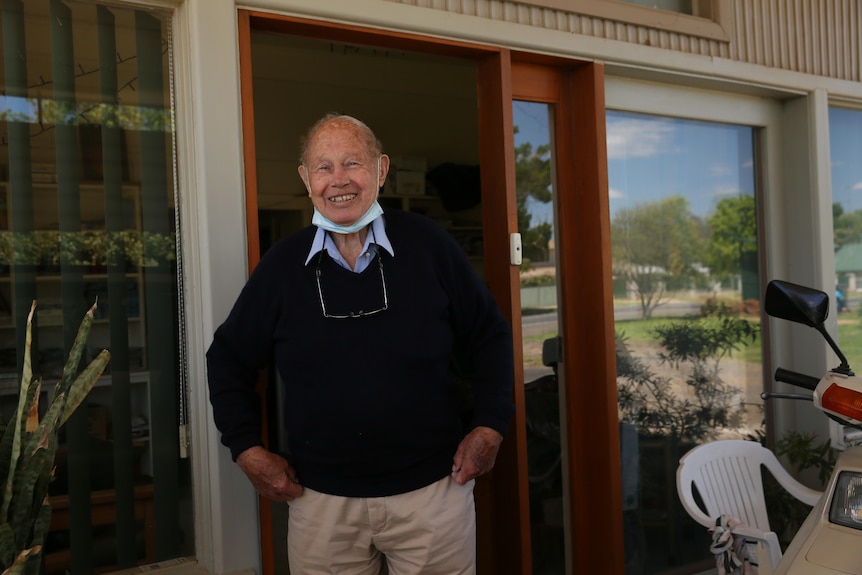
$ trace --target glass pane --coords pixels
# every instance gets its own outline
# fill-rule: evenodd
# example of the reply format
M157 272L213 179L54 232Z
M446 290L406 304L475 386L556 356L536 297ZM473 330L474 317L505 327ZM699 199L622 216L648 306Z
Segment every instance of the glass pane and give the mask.
M691 573L714 565L707 530L691 520L678 504L674 474L680 457L694 445L720 437L755 438L763 437L762 390L757 231L753 128L610 111L607 115L609 182L617 358L627 560L628 573L656 573L685 564Z
M88 308L97 303L80 370L104 348L110 351L111 361L85 400L56 436L55 475L47 486L53 516L44 538L44 564L46 573L86 573L124 568L194 554L189 464L179 453L178 425L184 422L180 399L185 375L180 355L178 279L171 93L169 14L54 0L2 3L2 85L0 129L0 408L4 422L15 414L23 365L25 322L32 301L36 301L32 350L34 376L42 380L40 411L46 413L79 325Z
M566 553L564 525L563 451L561 446L560 389L557 378L558 336L556 265L554 238L554 197L552 161L551 107L546 104L515 101L512 106L515 129L515 149L518 228L522 236L521 296L527 432L528 469L533 565L533 574L548 575L564 573Z
M838 324L838 336L845 354L850 358L862 356L862 350L855 354L852 347L855 341L859 341L859 329L857 321L848 322L851 314L845 313L851 310L856 311L859 307L859 293L862 288L862 214L862 165L858 160L862 152L862 111L837 108L830 108L829 119L831 163L836 280L836 309L845 316Z

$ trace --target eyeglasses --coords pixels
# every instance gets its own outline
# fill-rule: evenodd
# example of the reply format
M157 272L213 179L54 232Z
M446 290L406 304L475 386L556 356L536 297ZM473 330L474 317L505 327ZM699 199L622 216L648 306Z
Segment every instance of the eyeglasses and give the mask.
M361 310L357 311L352 311L341 314L333 313L329 313L326 306L321 283L321 263L323 251L318 254L316 270L316 280L319 299L324 318L342 319L351 318L355 318L372 315L388 310L388 295L381 255L377 255L378 266L380 274L382 290L382 307L377 308L370 311Z

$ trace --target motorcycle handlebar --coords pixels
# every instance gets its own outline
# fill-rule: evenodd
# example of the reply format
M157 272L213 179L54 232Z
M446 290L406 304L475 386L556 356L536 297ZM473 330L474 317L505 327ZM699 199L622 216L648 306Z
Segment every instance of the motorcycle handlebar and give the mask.
M815 377L782 368L777 368L775 374L775 380L787 383L810 390L815 390L819 382L819 379Z

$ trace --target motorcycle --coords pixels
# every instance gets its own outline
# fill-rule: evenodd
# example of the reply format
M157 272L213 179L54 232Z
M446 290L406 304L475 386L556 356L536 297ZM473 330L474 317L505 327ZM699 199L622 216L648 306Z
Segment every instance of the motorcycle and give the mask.
M823 495L804 521L783 555L775 571L776 575L815 575L862 574L862 438L862 434L854 431L845 437L847 446L839 456ZM843 425L862 430L862 378L855 376L846 358L824 326L829 310L829 296L822 291L774 279L768 285L765 297L765 311L770 316L812 327L820 333L840 360L840 365L819 378L781 368L776 369L775 379L812 391L812 395L773 393L761 394L764 399L785 397L795 399L811 399L815 407Z

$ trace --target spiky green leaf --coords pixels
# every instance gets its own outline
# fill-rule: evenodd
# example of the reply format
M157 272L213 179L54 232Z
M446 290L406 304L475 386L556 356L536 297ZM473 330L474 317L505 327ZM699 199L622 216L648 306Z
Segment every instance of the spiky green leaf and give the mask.
M26 565L25 571L26 575L38 575L41 570L41 563L38 558L43 548L47 532L50 525L52 509L46 497L43 501L34 525L33 542L34 548L37 549L30 557Z
M26 564L30 558L30 557L38 555L41 551L41 547L33 548L26 549L18 553L13 562L1 575L23 575Z
M23 451L38 428L39 422L39 400L41 388L41 381L37 379L30 382L27 392L23 421L20 422L20 443L21 449L18 453L19 463Z
M37 381L30 384L25 402L28 406L25 411L28 415L21 424L19 431L21 448L18 452L18 456L15 463L16 467L21 459L21 449L26 450L26 446L30 441L34 433L30 428L38 426L38 402L40 385ZM16 428L10 425L0 441L0 485L6 486L12 464L11 459Z
M102 350L88 365L79 375L70 386L63 413L58 424L63 425L77 408L84 400L89 392L93 388L110 361L110 352L107 350Z
M38 523L41 517L41 514L45 513L44 506L50 507L49 498L49 487L54 474L53 455L49 461L49 467L48 471L40 475L34 489L34 501L33 516L37 517L37 522L34 526L34 544L41 544L45 541L36 538L41 535L43 538L47 532L47 524L43 533L39 531L40 527ZM53 441L49 449L51 453L56 454L56 448ZM48 520L50 524L50 510Z
M15 425L8 425L0 438L0 485L5 487L9 474L11 462L12 446L15 433Z
M22 450L22 454L26 457L32 455L39 447L43 448L47 446L49 441L56 432L60 425L60 420L65 409L67 403L63 393L55 397L45 414L36 432L31 435L28 442Z
M39 402L41 387L41 380L37 379L32 381L28 389L26 416L23 424L25 435L26 438L26 434L35 432L39 422Z
M17 550L15 543L14 533L11 526L7 523L2 523L0 526L0 568L5 569L13 563L16 556Z
M32 379L31 349L32 341L32 321L36 305L34 299L27 320L25 338L25 354L18 409L16 414L10 459L8 474L6 480L2 505L0 509L0 522L8 521L8 515L12 497L12 486L21 447L22 422L27 409L27 400Z
M47 496L43 500L36 521L34 524L34 543L40 545L44 544L44 539L50 528L52 509Z
M51 511L47 497L49 484L53 469L57 430L84 400L108 364L111 355L105 350L78 374L78 367L92 323L95 306L85 315L64 369L63 378L58 382L54 398L40 422L38 414L39 382L33 380L31 359L32 323L35 307L35 301L28 316L24 362L18 408L14 419L0 427L0 485L2 500L0 511L0 575L37 575L41 567L39 557L50 523Z
M96 304L94 304L85 314L80 325L68 357L63 370L62 379L60 383L60 391L65 391L73 382L78 371L80 360L86 347L86 342L92 325Z
M24 460L22 465L18 471L14 487L14 498L9 512L11 524L15 533L15 539L20 548L25 548L33 546L33 527L38 517L34 512L34 503L41 503L44 499L44 494L40 497L35 495L35 491L39 483L39 476L45 473L49 473L53 464L53 453L46 448L41 448Z

